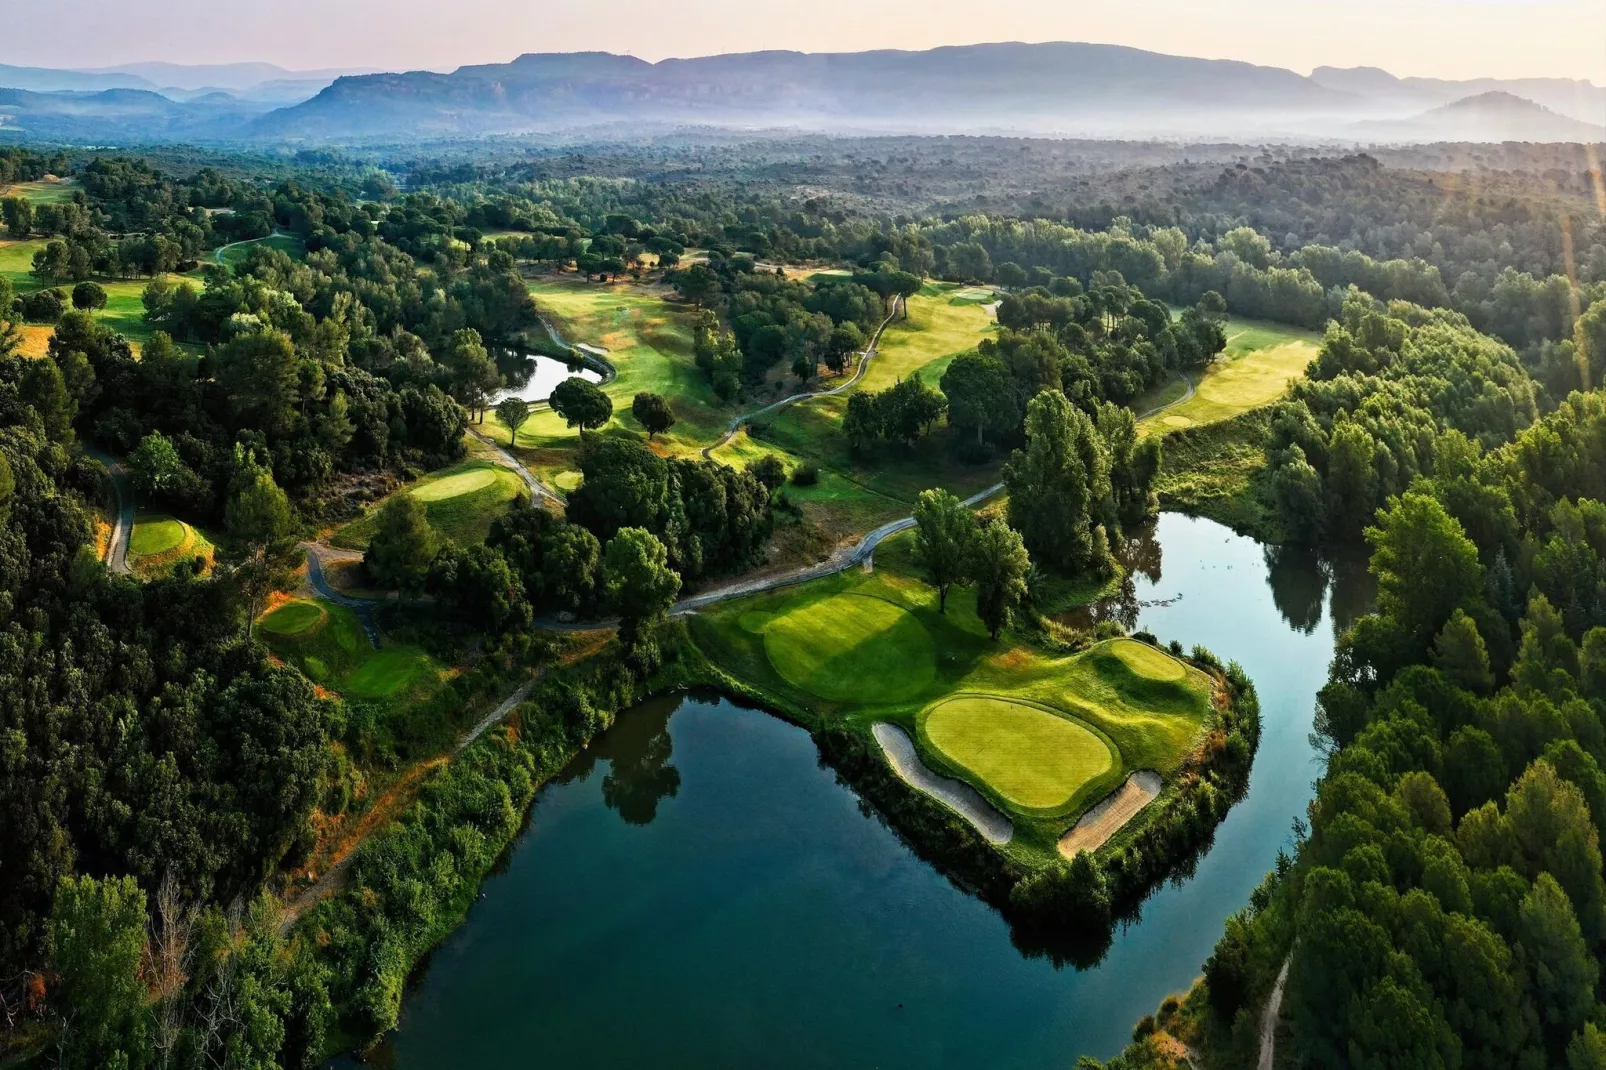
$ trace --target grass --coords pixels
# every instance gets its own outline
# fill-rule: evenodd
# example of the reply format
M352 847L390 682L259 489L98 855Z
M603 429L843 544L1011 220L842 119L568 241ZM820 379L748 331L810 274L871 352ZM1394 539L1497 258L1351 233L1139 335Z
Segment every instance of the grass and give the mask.
M484 541L494 520L504 512L509 501L527 492L522 480L509 469L490 460L474 459L428 476L393 493L409 494L424 502L431 526L441 535L459 545L475 545ZM381 502L338 530L330 539L331 544L342 548L359 550L366 549L375 529Z
M0 188L0 197L22 196L35 204L58 204L70 201L77 186L75 181L68 179L55 179L18 183Z
M292 598L262 616L257 628L265 643L280 657L293 663L313 681L353 699L393 699L429 691L443 678L441 666L418 646L387 643L375 650L352 611L322 599Z
M294 235L276 234L270 236L224 247L214 254L214 261L218 260L231 268L243 264L253 247L263 245L281 250L298 259L304 256L306 251L304 243Z
M1161 467L1153 484L1163 506L1209 518L1242 532L1251 533L1267 542L1279 542L1272 511L1265 505L1265 496L1256 491L1265 471L1265 443L1269 430L1269 411L1261 408L1218 423L1171 432L1165 438Z
M1119 760L1105 740L1079 721L1042 706L982 695L965 695L943 700L922 713L920 727L925 742L978 779L983 780L1018 809L1054 812L1068 804L1082 787L1108 771Z
M96 278L96 282L106 291L108 300L105 308L94 313L97 321L120 333L132 343L137 354L141 346L150 339L154 331L144 320L143 292L151 280ZM48 243L43 239L29 239L24 241L0 240L0 274L9 277L19 294L48 288L31 274L33 254ZM23 355L36 357L43 356L54 328L47 325L26 325ZM60 290L70 295L73 283L59 283ZM186 276L168 276L176 280Z
M1193 750L1210 712L1208 679L1201 671L1132 640L1105 641L1075 654L1045 648L1010 634L994 642L976 617L973 589L954 588L945 614L938 612L936 591L915 578L880 561L875 572L852 571L704 609L687 620L692 639L713 664L807 726L842 723L866 733L878 720L899 724L915 738L927 765L969 782L1014 819L1018 835L1004 851L1037 864L1056 857L1056 840L1088 806L1118 786L1130 771L1149 768L1169 778Z
M128 557L130 569L143 580L168 575L179 561L202 556L209 564L215 555L215 548L209 539L194 527L167 515L146 513L137 515L129 541Z
M1306 330L1266 322L1230 318L1226 324L1227 346L1223 356L1210 366L1198 381L1193 398L1146 418L1141 424L1147 432L1172 431L1214 424L1270 404L1282 396L1291 381L1301 375L1319 350L1319 336ZM1167 402L1163 400L1138 405L1139 412Z

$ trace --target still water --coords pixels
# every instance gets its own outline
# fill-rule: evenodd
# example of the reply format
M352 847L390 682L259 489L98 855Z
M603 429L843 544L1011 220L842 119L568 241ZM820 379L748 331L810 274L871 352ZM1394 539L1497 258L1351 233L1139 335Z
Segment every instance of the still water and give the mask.
M1021 954L997 912L953 887L912 853L821 766L807 733L754 710L711 696L660 699L631 711L537 799L530 824L462 926L434 953L405 1002L400 1028L374 1061L401 1068L650 1067L1064 1067L1084 1052L1107 1058L1124 1045L1134 1021L1195 978L1227 915L1240 908L1290 838L1291 820L1304 812L1318 768L1309 739L1315 692L1324 679L1336 631L1369 603L1364 572L1279 554L1210 522L1168 514L1130 548L1133 579L1121 598L1096 610L1190 646L1198 642L1245 666L1260 691L1264 731L1248 795L1231 813L1192 874L1160 889L1115 937L1100 965L1080 971Z
M509 354L500 361L506 383L505 387L494 395L492 404L513 396L532 403L547 400L556 386L568 377L577 376L593 383L600 382L602 377L597 371L582 365L571 367L562 360L534 354Z

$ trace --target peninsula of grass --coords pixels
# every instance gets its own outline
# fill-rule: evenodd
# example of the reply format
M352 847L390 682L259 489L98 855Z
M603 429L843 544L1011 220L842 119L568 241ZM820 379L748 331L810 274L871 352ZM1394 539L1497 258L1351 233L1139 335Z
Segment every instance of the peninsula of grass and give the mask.
M1320 335L1298 328L1267 322L1229 318L1226 324L1227 346L1222 356L1196 380L1194 396L1148 416L1139 426L1147 433L1166 432L1198 427L1225 421L1274 402L1284 394L1290 382L1302 375L1319 350ZM1161 397L1140 407L1139 411L1167 403L1170 399Z
M145 580L169 575L179 561L200 557L210 564L215 555L214 545L197 529L173 517L161 514L139 514L129 538L128 563L135 575Z
M509 501L528 492L517 474L491 460L473 459L423 478L393 493L410 495L424 503L431 526L442 536L461 546L475 545L484 541L494 520L504 512ZM372 537L381 503L376 503L361 516L339 529L330 539L332 546L363 551Z
M689 637L712 665L763 702L816 731L846 728L867 738L877 722L896 724L915 740L921 760L935 772L967 782L1014 823L1015 836L999 850L1015 864L1038 867L1058 859L1057 842L1085 811L1140 769L1173 779L1195 755L1213 714L1211 677L1204 671L1152 646L1129 639L1108 639L1076 652L1045 646L1027 635L991 639L975 614L974 592L961 588L951 592L946 613L939 613L935 590L911 576L881 566L872 574L856 570L704 609L687 620Z
M356 616L348 609L322 599L294 598L269 611L257 622L258 633L274 653L297 666L311 680L352 700L390 700L429 693L441 680L442 668L424 650L412 645L384 643L378 650L372 646Z

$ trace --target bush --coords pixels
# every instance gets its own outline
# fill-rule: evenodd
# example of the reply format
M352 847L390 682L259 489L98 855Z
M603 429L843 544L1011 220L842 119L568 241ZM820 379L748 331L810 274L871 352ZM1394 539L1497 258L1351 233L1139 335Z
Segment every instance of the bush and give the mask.
M68 303L65 293L59 289L46 289L23 295L17 299L17 306L24 319L30 322L48 324L55 324L59 322L66 310Z
M791 477L792 482L798 486L812 486L817 484L819 480L819 468L814 464L807 461L798 465L793 471Z

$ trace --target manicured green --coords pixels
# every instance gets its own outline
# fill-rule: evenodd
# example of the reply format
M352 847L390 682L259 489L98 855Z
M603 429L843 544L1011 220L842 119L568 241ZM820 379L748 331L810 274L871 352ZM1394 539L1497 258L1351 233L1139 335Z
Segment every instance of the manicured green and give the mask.
M373 647L356 616L348 609L322 599L292 598L260 618L257 631L276 654L298 666L312 680L351 699L387 699L426 694L441 680L441 666L418 646L385 642L378 650Z
M143 557L161 554L177 548L185 541L188 528L182 522L170 517L149 517L137 521L130 538L129 553L134 556Z
M1230 318L1226 325L1227 347L1223 355L1196 380L1194 397L1151 415L1140 426L1149 433L1183 429L1221 422L1276 401L1317 355L1321 336L1302 329L1259 321ZM1162 399L1145 407L1166 403Z
M476 458L433 474L393 493L412 495L425 503L430 525L443 537L464 546L483 542L494 520L505 511L508 502L528 491L517 474L493 461ZM339 529L329 541L337 547L365 550L375 528L381 502L374 503L362 516Z
M129 540L128 563L133 572L144 580L167 575L180 560L202 557L210 562L216 551L210 540L196 528L172 517L160 514L140 514L136 518Z
M279 636L296 636L321 626L328 615L320 602L303 599L294 599L283 604L263 617L257 625L260 630Z
M17 183L7 187L0 188L0 197L23 196L36 205L45 204L58 204L70 201L79 183L70 179L57 179Z
M891 600L848 592L799 605L766 621L763 631L765 652L778 672L790 682L825 699L873 704L908 700L929 684L936 672L936 652L933 637L914 615Z
M961 695L938 703L923 713L919 722L924 741L1021 809L1052 811L1067 804L1083 785L1107 772L1119 759L1103 739L1078 721L1045 707L984 695Z
M339 687L348 696L361 699L378 699L391 698L439 676L439 669L425 653L416 647L386 647L372 655L346 676Z

